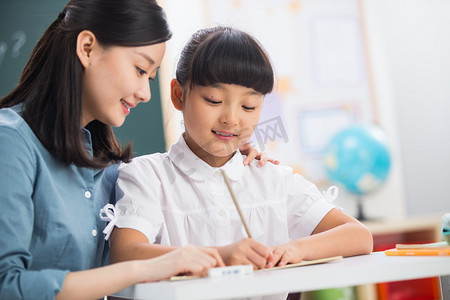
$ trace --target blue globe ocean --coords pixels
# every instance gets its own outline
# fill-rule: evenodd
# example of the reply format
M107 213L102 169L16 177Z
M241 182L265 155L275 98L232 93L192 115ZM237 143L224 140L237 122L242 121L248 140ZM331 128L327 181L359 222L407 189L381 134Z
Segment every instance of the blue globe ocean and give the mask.
M380 128L374 125L354 125L339 132L331 140L325 151L325 168L330 180L342 184L350 192L359 195L365 194L379 187L386 179L390 169L391 160L385 134Z

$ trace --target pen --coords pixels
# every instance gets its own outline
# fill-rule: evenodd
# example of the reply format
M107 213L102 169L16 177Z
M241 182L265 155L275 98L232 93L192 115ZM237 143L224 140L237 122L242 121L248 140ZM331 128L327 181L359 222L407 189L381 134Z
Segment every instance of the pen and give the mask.
M228 178L224 170L221 170L221 172L223 176L228 189L230 193L232 198L240 217L242 223L246 231L249 238L252 238L252 236L249 229L241 210L240 206L236 198L231 186Z

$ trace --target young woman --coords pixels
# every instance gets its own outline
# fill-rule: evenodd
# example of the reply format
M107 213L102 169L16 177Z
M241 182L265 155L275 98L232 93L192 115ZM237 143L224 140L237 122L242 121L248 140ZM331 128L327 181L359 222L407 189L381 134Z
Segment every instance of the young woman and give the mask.
M133 107L151 99L149 80L154 78L162 60L166 42L171 36L164 13L154 0L72 0L42 36L33 51L16 88L0 101L0 299L95 299L113 293L136 283L162 279L178 273L202 274L207 268L224 265L217 251L213 248L188 246L155 259L130 262L101 267L108 263L108 250L102 232L106 225L99 215L100 209L109 202L116 177L114 163L130 160L131 147L120 148L110 126L120 126Z

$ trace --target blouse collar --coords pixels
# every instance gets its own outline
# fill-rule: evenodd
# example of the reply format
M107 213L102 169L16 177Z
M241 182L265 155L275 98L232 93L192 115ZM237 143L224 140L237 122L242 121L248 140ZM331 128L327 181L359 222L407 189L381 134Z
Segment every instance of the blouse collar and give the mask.
M177 142L171 146L168 152L169 157L175 166L185 175L190 177L191 179L199 181L205 180L212 177L215 172L219 170L224 170L228 177L232 180L237 181L242 177L244 171L243 158L239 150L238 149L233 156L226 164L219 168L212 167L195 155L187 145L182 135L180 136Z

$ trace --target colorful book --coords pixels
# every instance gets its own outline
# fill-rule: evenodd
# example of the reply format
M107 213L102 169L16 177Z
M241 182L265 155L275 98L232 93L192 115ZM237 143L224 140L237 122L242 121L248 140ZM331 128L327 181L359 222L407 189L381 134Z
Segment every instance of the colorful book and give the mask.
M386 255L391 256L449 256L450 254L450 248L448 247L443 247L441 248L418 248L400 249L394 248L396 249L391 249L384 251Z
M441 241L443 242L430 243L422 244L396 244L396 249L425 249L446 248L450 249L450 245L445 241Z

